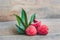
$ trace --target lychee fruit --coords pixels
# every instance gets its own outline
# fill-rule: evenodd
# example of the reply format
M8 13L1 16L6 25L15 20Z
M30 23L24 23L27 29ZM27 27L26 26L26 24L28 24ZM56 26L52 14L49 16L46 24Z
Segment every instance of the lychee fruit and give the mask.
M39 22L37 19L34 19L34 23Z
M36 27L36 28L40 26L41 26L41 22L38 22L31 24Z
M41 26L37 28L38 35L39 34L44 35L48 34L48 26L44 25L41 25Z
M37 33L37 32L36 28L32 25L28 26L28 28L26 30L26 34L30 36L36 35Z

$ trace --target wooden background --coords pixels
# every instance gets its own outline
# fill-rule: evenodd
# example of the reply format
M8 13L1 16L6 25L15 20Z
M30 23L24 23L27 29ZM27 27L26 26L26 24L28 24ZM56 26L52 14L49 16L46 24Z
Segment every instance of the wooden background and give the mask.
M0 40L40 40L41 39L41 40L60 40L60 19L53 19L53 18L60 18L60 0L0 0L0 21L9 21L9 22L0 22ZM19 35L16 33L17 32L16 27L15 27L16 21L12 21L12 20L15 20L15 17L14 16L10 16L10 14L17 13L19 14L21 13L21 8L24 8L26 11L29 19L31 14L36 13L37 14L37 18L40 19L41 22L42 22L42 24L46 24L48 26L49 29L49 32L48 35L45 36L42 36L42 35L36 35L36 36L26 36L26 35ZM51 19L49 19L50 17ZM46 19L46 18L48 18ZM41 18L41 19L40 18ZM23 37L23 38L22 37Z
M37 15L36 14L37 18L41 19L39 18L60 18L60 0L0 0L0 21L8 21L15 20L15 17L13 16L8 15L11 14L16 13L20 14L21 12L21 8L24 8L26 11L29 19L30 17L30 15L34 13L38 14Z

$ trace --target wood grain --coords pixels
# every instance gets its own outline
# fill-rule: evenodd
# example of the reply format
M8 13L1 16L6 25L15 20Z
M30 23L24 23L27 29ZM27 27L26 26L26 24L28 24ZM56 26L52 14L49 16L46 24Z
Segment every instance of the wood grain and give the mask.
M26 11L29 19L31 15L31 14L36 13L37 14L37 18L60 18L60 0L7 0L3 1L5 0L0 0L0 21L3 20L1 21L6 21L15 20L15 17L14 16L10 16L7 14L13 14L14 11L15 12L19 12L16 14L20 14L21 12L21 8L24 8ZM7 19L7 17L8 17L8 18ZM12 11L13 11L13 12L12 12Z
M41 22L42 20L42 24L46 24L48 26L49 30L49 31L48 35L43 36L43 35L30 36L24 35L19 35L17 32L16 25L15 27L16 21L4 22L0 22L0 40L60 40L60 19L40 19ZM23 37L23 38L22 39L22 37Z

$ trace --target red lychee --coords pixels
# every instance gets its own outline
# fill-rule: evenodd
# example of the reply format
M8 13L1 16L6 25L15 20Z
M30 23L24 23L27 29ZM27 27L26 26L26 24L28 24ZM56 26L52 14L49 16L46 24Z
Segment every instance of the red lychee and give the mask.
M39 22L37 19L34 19L34 23Z
M36 27L36 28L40 26L41 26L41 22L38 22L31 24Z
M26 30L26 34L30 36L36 35L37 33L37 32L36 28L32 25L28 26L28 28Z
M39 34L44 35L48 34L48 26L44 25L41 25L41 26L37 28L38 35Z

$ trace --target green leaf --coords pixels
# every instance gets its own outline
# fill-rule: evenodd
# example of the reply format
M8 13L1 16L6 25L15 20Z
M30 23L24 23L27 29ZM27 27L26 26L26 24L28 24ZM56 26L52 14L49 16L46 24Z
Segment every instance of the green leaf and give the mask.
M15 16L20 20L20 24L21 22L26 29L26 26L22 20L18 15L14 14L14 16Z
M26 28L28 24L27 15L24 9L22 7L21 17L23 22L24 22L26 26Z
M17 28L19 34L20 33L24 33L25 31L19 27L19 26L15 24Z
M19 26L20 24L20 20L16 15L16 19L18 23Z
M22 23L20 23L20 27L24 30L25 30L25 28Z
M35 18L35 14L34 13L31 17L29 24L29 25L33 22Z

